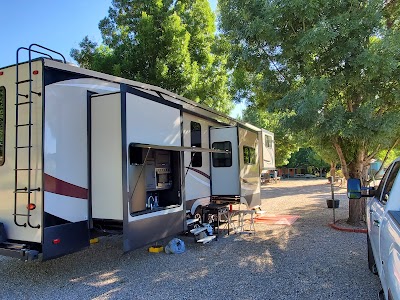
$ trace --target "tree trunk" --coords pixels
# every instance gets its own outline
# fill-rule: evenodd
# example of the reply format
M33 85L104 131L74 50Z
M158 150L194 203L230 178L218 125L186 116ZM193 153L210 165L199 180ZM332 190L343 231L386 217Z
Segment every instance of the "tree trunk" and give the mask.
M360 199L349 199L349 217L347 221L349 224L353 224L355 225L365 221L365 199L364 197ZM364 175L366 171L364 167L363 159L361 159L362 155L359 155L357 161L350 164L348 170L349 168L349 178L360 178L362 185L364 182Z
M364 158L365 160L365 150L361 148L356 156L351 163L347 164L346 159L342 150L341 144L339 140L334 140L333 143L339 157L342 167L343 176L344 176L346 180L350 178L359 178L363 184L367 178L362 178L364 177L365 169ZM358 224L365 221L365 197L360 199L353 199L349 200L349 216L347 222L350 224Z

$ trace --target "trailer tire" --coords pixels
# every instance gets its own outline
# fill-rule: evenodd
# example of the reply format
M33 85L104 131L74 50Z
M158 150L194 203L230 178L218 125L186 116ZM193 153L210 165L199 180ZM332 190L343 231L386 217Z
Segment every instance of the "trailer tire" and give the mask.
M199 223L202 223L202 208L199 204L199 206L197 206L194 213L192 217L194 218L199 219Z
M372 247L370 241L368 233L367 235L367 239L368 257L368 267L371 272L375 275L379 274L378 273L375 261L372 250Z

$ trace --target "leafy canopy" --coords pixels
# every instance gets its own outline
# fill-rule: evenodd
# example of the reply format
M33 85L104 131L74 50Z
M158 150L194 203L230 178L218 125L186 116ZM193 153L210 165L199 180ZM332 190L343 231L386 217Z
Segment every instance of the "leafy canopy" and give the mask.
M284 113L282 125L299 134L313 138L319 144L327 142L334 146L343 166L349 166L352 172L360 173L379 150L390 148L399 136L400 123L400 88L399 84L400 62L399 4L395 1L361 0L268 0L219 0L221 31L225 33L231 42L234 56L233 64L236 68L234 74L237 97L245 97L257 107L266 108Z
M126 78L159 86L211 107L219 111L227 113L232 109L231 97L228 88L228 76L226 67L228 44L224 42L223 38L216 36L215 17L207 0L113 0L107 16L99 24L104 44L98 45L85 36L80 45L80 49L72 49L71 56L83 67L88 68Z

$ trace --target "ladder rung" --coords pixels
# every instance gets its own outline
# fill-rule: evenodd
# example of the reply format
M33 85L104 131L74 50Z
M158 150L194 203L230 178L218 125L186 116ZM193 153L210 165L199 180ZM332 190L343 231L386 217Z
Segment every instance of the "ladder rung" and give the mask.
M20 214L16 213L12 215L19 216L32 216L29 214Z
M17 94L22 97L28 98L28 95L22 94Z
M32 148L32 146L19 146L15 147L15 149L29 148Z
M16 84L19 84L28 82L33 81L32 79L29 79L25 80L16 82Z
M25 102L21 102L14 105L23 105L31 103L34 103L32 101L29 101Z
M37 96L41 96L41 92L36 92L32 91L30 92L37 95Z
M14 169L14 171L28 171L33 169L29 168L31 169L26 169L18 168L19 169Z
M15 126L17 127L30 126L34 125L29 123L27 124L21 124Z
M27 191L27 187L22 188L16 189L16 191Z
M38 191L42 190L40 188L39 186L38 188L32 189L30 189L31 192Z

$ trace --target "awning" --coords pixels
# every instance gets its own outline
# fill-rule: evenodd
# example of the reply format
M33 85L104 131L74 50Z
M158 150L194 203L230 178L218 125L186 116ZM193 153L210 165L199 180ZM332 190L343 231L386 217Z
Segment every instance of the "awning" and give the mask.
M196 147L189 147L177 146L157 145L143 144L135 143L131 143L130 146L139 148L150 149L166 150L173 151L177 151L184 152L182 151L195 152L218 153L230 153L230 151L228 150L223 150L206 148Z

